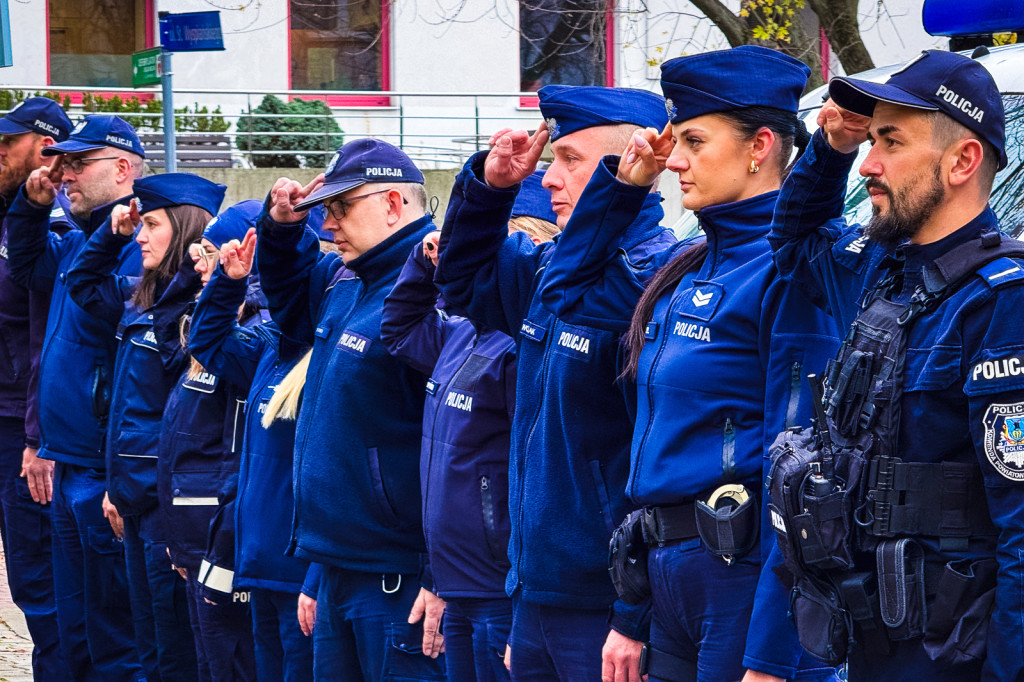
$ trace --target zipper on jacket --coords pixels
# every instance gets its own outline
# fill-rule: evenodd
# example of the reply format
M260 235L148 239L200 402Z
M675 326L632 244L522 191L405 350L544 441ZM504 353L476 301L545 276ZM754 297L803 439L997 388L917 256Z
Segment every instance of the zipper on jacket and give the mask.
M679 296L679 292L675 292L670 296L667 313L667 318L664 325L664 331L661 336L659 346L648 373L646 385L648 405L653 407L654 399L652 385L652 380L670 335L670 321L671 313ZM637 482L641 475L643 457L647 440L652 429L654 418L654 410L650 407L647 424L638 446L633 480L632 485L628 492L630 499L635 499L635 494Z
M520 482L517 503L518 511L518 526L516 554L516 573L518 586L522 588L522 533L524 513L523 499L525 484L526 456L535 433L541 412L541 402L537 401L537 408L520 461L519 469L517 473ZM543 358L538 395L543 395L547 381L550 352L550 341L554 337L554 333L545 333L544 339ZM548 331L550 332L551 320L555 318L548 318Z
M800 387L802 367L800 362L794 362L791 367L789 394L785 419L784 428L788 429L796 425L798 408L800 395Z
M723 474L727 478L731 478L735 473L735 428L731 419L727 416L723 432L722 465Z
M494 554L494 549L492 543L497 534L493 502L490 482L490 478L485 474L480 477L479 485L481 494L482 510L484 524L489 536L485 538L489 550Z

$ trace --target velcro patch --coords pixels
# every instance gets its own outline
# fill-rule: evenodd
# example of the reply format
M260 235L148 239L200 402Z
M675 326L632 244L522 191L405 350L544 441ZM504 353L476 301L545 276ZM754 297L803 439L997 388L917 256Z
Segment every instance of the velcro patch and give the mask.
M1024 482L1024 403L1015 403L1011 404L990 404L983 418L984 432L984 450L989 462L1001 476L1015 482Z
M999 258L979 269L978 273L990 287L994 288L1012 282L1024 279L1024 269L1020 265L1010 258Z

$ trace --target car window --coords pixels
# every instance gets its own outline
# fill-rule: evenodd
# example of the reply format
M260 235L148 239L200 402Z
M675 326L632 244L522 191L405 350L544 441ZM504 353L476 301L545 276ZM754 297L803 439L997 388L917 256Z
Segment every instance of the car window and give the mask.
M990 202L999 219L1003 231L1014 237L1019 237L1024 231L1024 93L1005 93L1003 99L1006 116L1006 146L1009 164L996 175ZM869 149L867 145L862 145L848 180L844 216L850 223L865 223L871 218L871 205L865 186L866 179L859 175L858 169ZM698 221L692 212L687 212L672 227L673 232L681 239L696 235L699 231ZM815 108L801 113L801 117L811 132L817 129L815 122L819 109Z

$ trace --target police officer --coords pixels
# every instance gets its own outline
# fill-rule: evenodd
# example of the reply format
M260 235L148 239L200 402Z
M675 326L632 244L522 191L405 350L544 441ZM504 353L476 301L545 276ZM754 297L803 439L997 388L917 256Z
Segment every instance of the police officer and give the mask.
M848 536L815 524L795 536L807 561L786 564L800 575L794 605L801 642L834 649L845 645L821 626L835 609L822 608L821 594L828 593L845 608L857 643L849 655L849 680L1013 680L1024 676L1024 650L1021 645L1024 532L1022 433L1024 390L1019 365L1024 297L1021 243L999 239L999 221L987 203L996 171L1006 165L1003 105L994 81L980 64L955 53L928 50L881 84L850 78L833 79L812 145L787 180L779 197L771 237L778 268L851 330L825 379L825 415L814 480L825 480L821 494L842 496L858 520ZM858 148L867 138L872 146L860 167L872 203L872 217L866 225L848 225L842 217L847 177ZM814 556L811 541L820 535L828 548ZM821 497L805 491L803 505ZM792 517L779 530L793 530ZM827 508L815 511L827 523Z
M117 117L97 114L77 124L67 140L44 149L44 156L57 157L50 166L34 170L15 198L7 215L7 237L11 278L31 290L50 296L50 310L39 370L40 458L55 460L52 515L54 584L62 653L71 678L78 680L131 680L139 673L128 602L123 548L101 507L106 486L103 446L114 357L116 322L92 317L68 296L66 273L90 236L105 222L114 206L126 204L131 197L133 180L142 175L144 151L132 126ZM60 236L47 227L62 183L72 216L81 228ZM116 273L135 276L142 266L138 246L131 242L118 253L113 268Z
M549 136L554 158L543 179L560 227L569 223L581 193L604 155L618 153L638 126L662 129L667 121L663 99L649 92L601 87L547 86L538 92L545 123L533 135L504 129L491 138L492 149L474 155L456 180L441 239L442 253L435 278L446 300L476 322L516 337L518 362L517 407L513 421L510 461L511 565L505 588L515 601L511 642L512 678L527 680L578 679L596 680L602 677L602 646L607 660L605 675L622 675L638 666L641 641L646 640L650 609L617 603L607 569L607 545L617 523L631 508L625 494L632 426L622 392L616 385L620 335L627 327L633 304L615 299L597 300L579 313L591 320L569 323L546 306L536 292L545 284L545 270L559 259L560 248L548 243L536 245L523 233L508 235L507 223L521 181L532 173ZM653 272L648 258L676 240L658 225L663 216L658 193L647 194L638 215L616 243L641 286ZM619 327L611 332L595 322L619 320Z
M354 679L379 680L399 675L428 680L444 679L437 622L442 607L439 599L420 585L418 577L424 546L420 508L419 443L425 377L390 356L379 337L382 305L412 247L432 230L421 173L402 151L382 141L360 138L341 147L324 174L307 187L281 178L272 189L260 223L256 257L272 317L286 336L313 346L303 401L296 425L294 526L289 551L298 557L325 564L317 602L317 625L314 631L314 674L317 679L335 679L341 670ZM334 233L339 254L321 254L316 233L305 227L307 210L325 204L324 228ZM416 623L427 613L422 634Z
M575 323L589 296L638 302L627 339L626 374L636 379L637 415L627 493L644 514L629 518L642 526L654 612L645 670L652 680L738 680L749 666L748 680L796 677L801 650L786 620L787 594L761 563L775 543L766 519L760 514L764 451L779 429L808 418L811 403L802 374L822 368L830 348L830 321L777 278L766 239L779 187L795 145L806 144L809 137L795 114L809 71L800 61L766 48L747 46L671 60L663 64L661 84L672 121L660 136L654 130L636 134L620 158L606 156L579 201L541 288L540 297L558 314ZM695 211L706 238L677 244L651 256L658 273L643 290L615 254L617 239L640 212L651 185L666 167L678 174L685 209ZM766 622L751 626L751 612L757 601L772 605L771 633L759 634ZM831 677L831 668L807 661L800 679Z
M67 288L73 300L92 316L113 323L119 321L120 340L111 383L111 412L106 441L107 495L115 513L122 521L129 592L136 633L136 643L147 679L188 680L195 677L196 665L184 584L172 570L167 552L166 534L157 511L157 459L162 414L168 397L187 360L179 334L181 319L200 287L200 277L188 252L222 202L226 187L185 172L139 178L132 184L135 196L130 205L114 207L108 224L95 231L67 274ZM141 277L115 274L118 253L134 238L141 248L143 273Z
M6 341L6 352L0 358L5 367L0 376L0 517L8 581L13 600L25 615L34 646L33 671L37 679L62 679L67 673L60 653L59 636L53 587L50 506L54 462L38 458L39 434L37 401L39 356L45 334L49 297L41 292L31 292L9 278L6 220L0 224L0 333ZM49 98L32 97L16 105L0 122L0 217L4 215L31 172L47 164L41 149L67 138L72 125L61 107ZM74 228L65 196L60 195L49 220L51 232L61 235Z
M495 682L509 679L503 660L512 621L512 604L504 590L509 529L508 496L508 460L511 418L515 408L516 363L513 339L503 333L478 327L467 319L439 311L434 304L441 305L433 279L437 258L437 233L430 234L424 244L415 246L384 305L381 338L395 356L428 376L423 424L423 441L421 457L425 537L434 592L446 602L443 624L447 673L449 682ZM535 244L545 240L535 224L556 232L549 193L542 185L543 170L525 179L513 210L509 231L525 230Z
M190 616L201 680L233 680L256 679L248 590L236 590L229 572L212 577L210 570L201 571L209 539L226 525L220 522L214 529L214 519L221 514L233 531L234 501L244 429L244 419L250 378L235 382L205 366L193 357L169 395L163 414L157 469L158 510L164 525L171 562L186 580ZM217 266L221 245L242 239L255 222L263 204L251 199L229 207L208 223L200 240L189 245L189 253L205 288ZM235 307L237 322L250 327L263 321L260 312L265 306L257 284L248 290L245 302ZM217 594L215 599L208 599L198 585L205 576ZM188 332L183 327L181 343L188 345ZM234 532L226 544L234 550Z
M296 415L271 416L268 405L298 370L304 383L307 365L300 363L308 348L285 337L273 321L266 318L252 330L239 326L236 312L247 296L246 283L254 269L255 231L251 231L237 244L222 244L220 251L221 267L214 270L199 300L191 325L190 350L201 363L219 376L238 384L250 384L234 517L234 543L229 556L224 546L209 547L203 567L208 586L212 577L224 575L228 564L233 570L232 581L236 589L249 589L256 664L261 675L290 682L305 682L313 677L313 654L311 640L302 633L296 612L299 595L308 573L312 585L309 593L315 598L320 575L304 560L284 555L289 543L294 502L292 478Z

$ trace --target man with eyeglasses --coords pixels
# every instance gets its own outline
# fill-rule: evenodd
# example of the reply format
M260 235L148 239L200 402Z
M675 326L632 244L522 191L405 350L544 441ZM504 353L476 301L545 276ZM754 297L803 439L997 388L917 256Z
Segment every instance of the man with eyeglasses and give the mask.
M61 648L70 680L134 680L141 676L139 660L145 653L136 651L128 595L120 516L105 499L106 481L103 447L116 344L116 324L90 315L70 299L65 282L67 271L95 229L101 229L115 205L129 203L133 181L143 173L145 152L134 129L121 118L96 114L77 124L66 141L43 149L43 156L56 157L51 164L34 170L15 198L7 215L10 277L30 290L50 296L50 313L41 355L39 374L39 423L42 436L39 457L55 461L53 483L53 569ZM48 217L62 192L80 229L61 236L48 230ZM133 240L121 253L116 274L135 276L142 270L138 245Z
M13 600L23 612L34 644L33 669L35 679L60 679L65 667L61 656L53 584L50 507L52 488L53 462L38 458L39 434L36 393L39 356L45 332L49 297L16 284L9 276L6 213L17 192L32 171L47 164L41 150L67 138L72 124L58 103L45 97L34 97L17 104L0 122L0 312L0 333L7 350L0 354L0 519L9 587ZM67 213L66 197L60 197L47 220L49 230L60 235L75 227Z
M360 139L341 146L325 173L306 187L286 177L276 181L258 223L257 260L271 315L286 336L313 347L296 433L294 523L289 553L324 566L317 599L317 623L314 629L314 675L317 680L358 679L445 679L438 624L444 603L430 591L430 580L420 573L425 547L421 521L419 451L425 377L391 356L380 339L381 309L411 249L435 228L427 214L423 175L404 152L379 140ZM340 254L320 254L317 233L306 224L309 209L325 211L323 228L333 233Z

